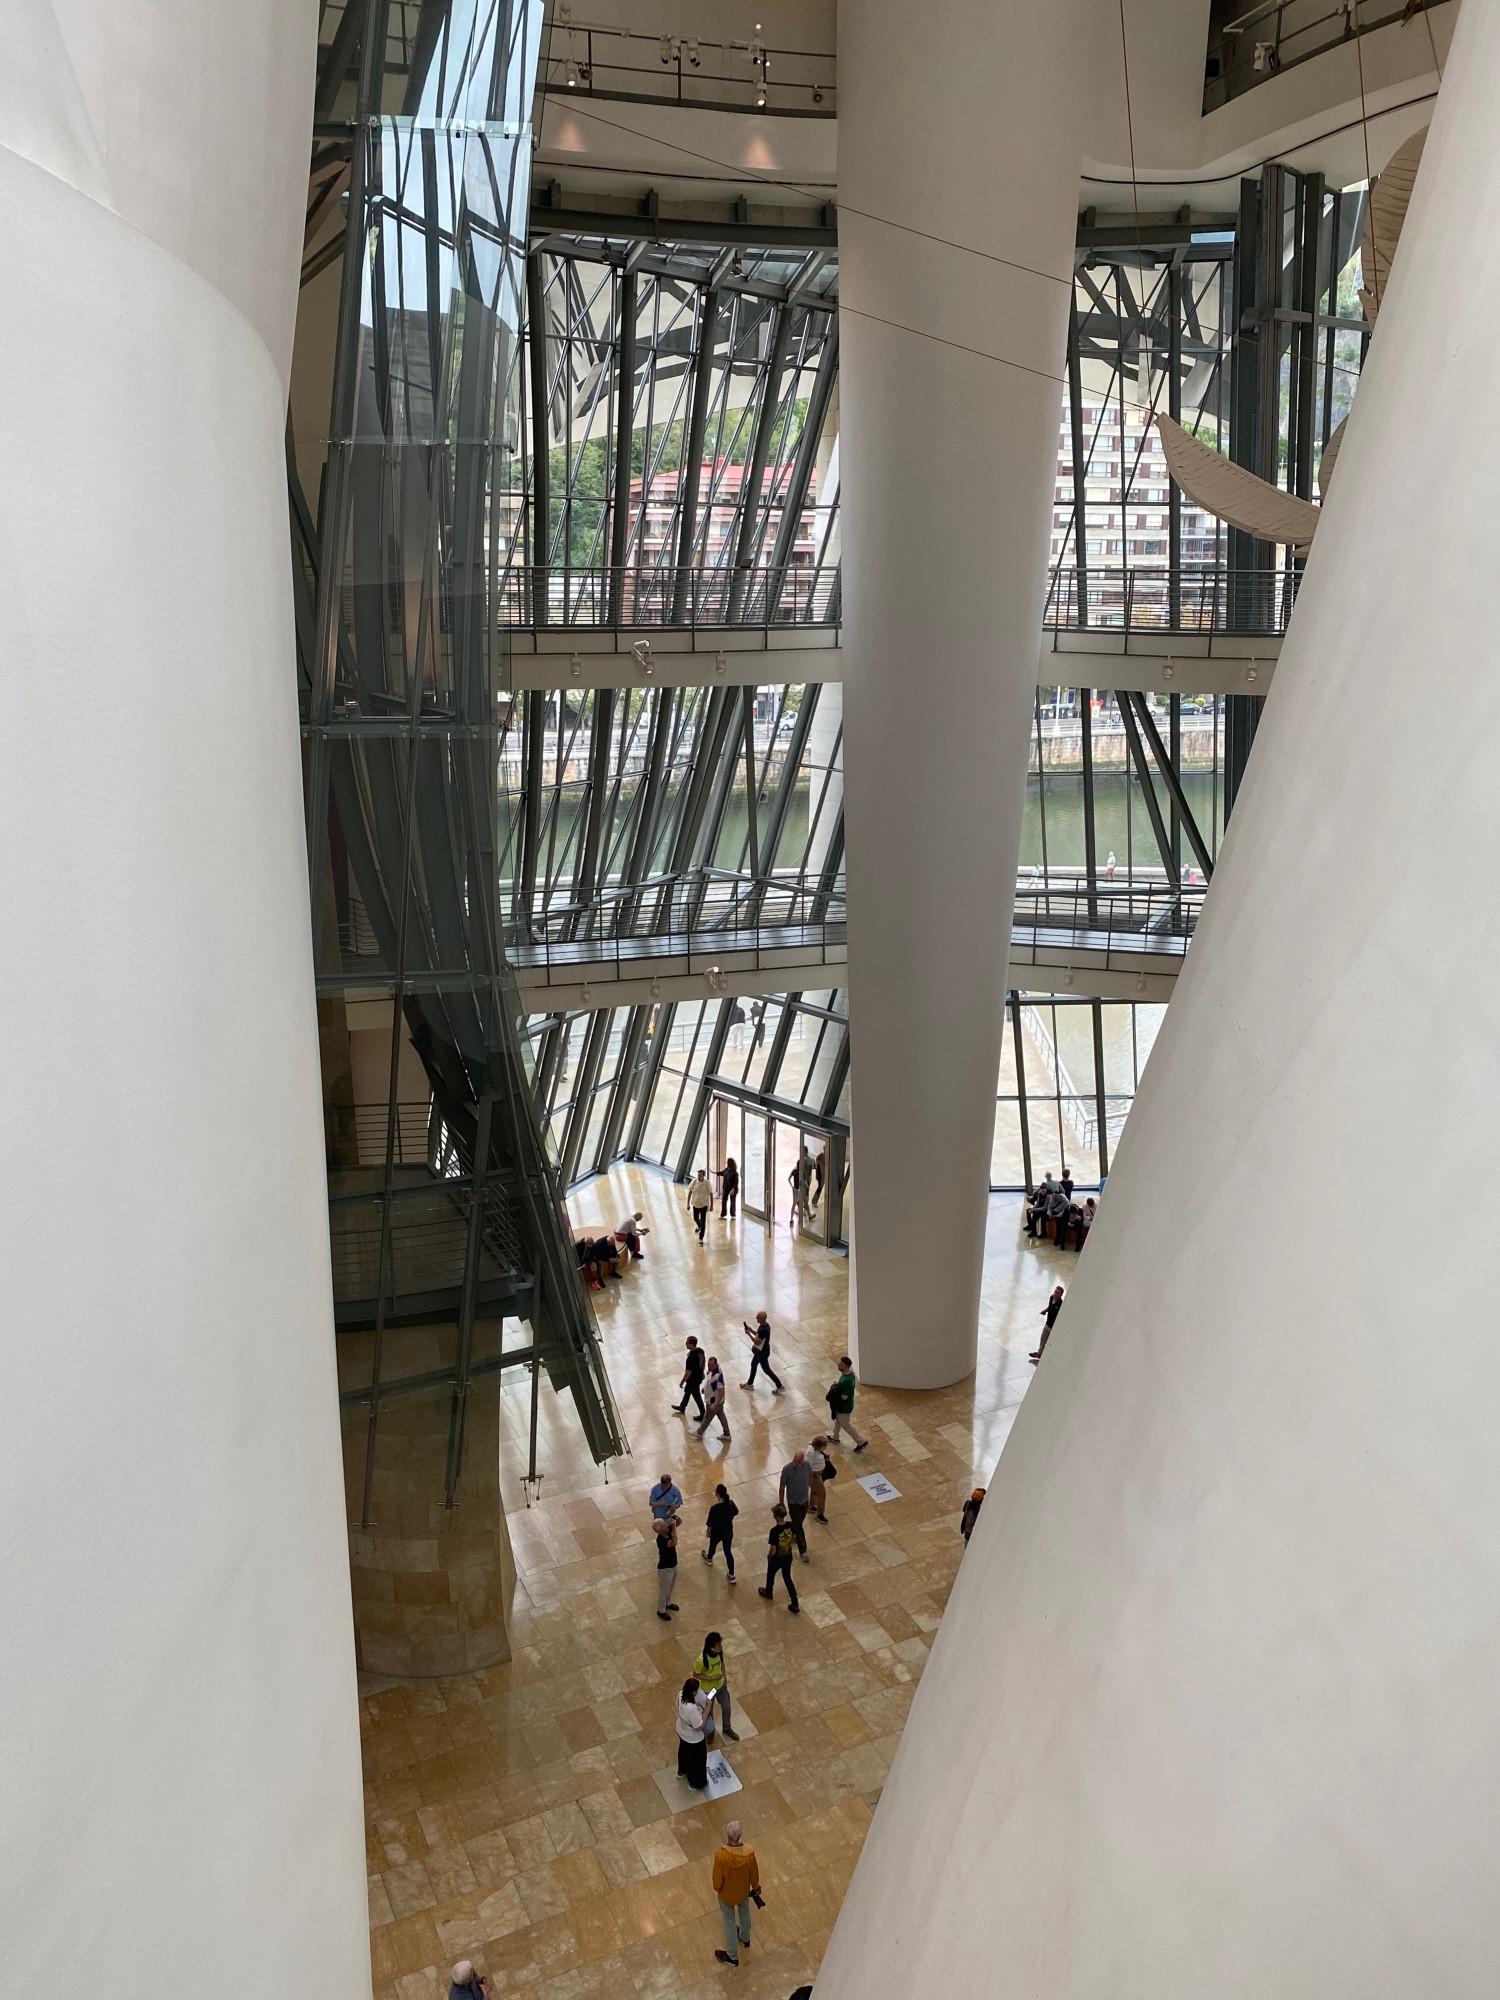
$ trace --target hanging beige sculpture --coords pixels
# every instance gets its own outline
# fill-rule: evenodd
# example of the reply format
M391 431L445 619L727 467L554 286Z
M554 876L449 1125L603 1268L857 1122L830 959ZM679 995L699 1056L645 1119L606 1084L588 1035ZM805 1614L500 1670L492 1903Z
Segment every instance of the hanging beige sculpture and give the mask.
M1167 416L1157 414L1155 422L1169 473L1189 499L1217 518L1264 541L1291 546L1297 554L1307 552L1321 514L1319 505L1295 496L1229 460ZM1361 282L1359 294L1368 324L1375 324L1411 198L1427 132L1425 127L1402 144L1373 185L1360 242ZM1326 499L1348 417L1334 429L1323 450L1318 482L1320 499Z

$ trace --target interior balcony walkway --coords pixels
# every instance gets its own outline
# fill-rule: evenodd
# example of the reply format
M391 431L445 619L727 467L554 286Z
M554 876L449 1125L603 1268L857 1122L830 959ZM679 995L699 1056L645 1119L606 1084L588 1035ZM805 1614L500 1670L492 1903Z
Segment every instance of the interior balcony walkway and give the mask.
M567 912L549 918L545 934L512 943L507 949L527 1010L536 1013L776 991L802 991L844 984L845 914L841 895L817 915L793 893L783 921L773 921L766 901L778 893L774 883L769 891L733 898L678 929L633 930L599 921L599 912ZM1076 991L1103 998L1164 1000L1169 997L1202 906L1203 884L1173 888L1158 872L1088 884L1075 871L1043 881L1019 880L1012 923L1009 986L1032 991Z
M509 641L508 688L757 685L773 682L842 680L840 576L836 567L736 571L723 567L512 569L505 578L500 611ZM1238 571L1215 565L1172 570L1165 566L1063 567L1054 569L1039 644L1037 684L1050 687L1089 674L1088 685L1195 694L1264 694L1270 685L1295 599L1298 571Z

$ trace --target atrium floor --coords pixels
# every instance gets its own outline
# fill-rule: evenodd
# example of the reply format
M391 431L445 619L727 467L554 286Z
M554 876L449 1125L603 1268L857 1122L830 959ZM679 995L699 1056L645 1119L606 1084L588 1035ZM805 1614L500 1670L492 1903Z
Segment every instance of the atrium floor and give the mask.
M635 1207L647 1213L646 1259L595 1299L610 1373L634 1456L604 1473L589 1461L570 1408L542 1389L543 1498L527 1509L517 1471L525 1462L530 1391L522 1377L503 1391L504 1491L519 1574L510 1664L453 1680L369 1684L362 1700L375 2000L444 2000L451 1962L471 1956L499 1993L529 2000L702 2000L730 1989L745 2000L781 2000L816 1973L963 1551L957 1519L971 1486L985 1483L1028 1384L1042 1305L1076 1258L1024 1244L1016 1198L992 1200L978 1371L941 1392L860 1391L853 1418L870 1449L837 1451L827 1527L808 1521L810 1562L797 1564L801 1617L756 1596L780 1467L828 1421L823 1396L847 1337L847 1264L815 1243L748 1221L711 1221L707 1245L698 1246L678 1188L649 1170L619 1168L570 1203L573 1220L608 1226ZM722 1630L739 1744L725 1745L743 1791L674 1812L652 1774L675 1765L674 1699L707 1630ZM714 1961L722 1938L708 1861L735 1816L759 1855L766 1904L739 1972ZM725 1362L733 1440L697 1439L671 1410L688 1332ZM659 1623L646 1491L664 1469L684 1490L678 1617ZM738 1585L699 1561L705 1509L719 1479L737 1500ZM784 1395L738 1388L749 1362L742 1322L767 1309ZM879 1471L901 1496L876 1505L856 1480Z

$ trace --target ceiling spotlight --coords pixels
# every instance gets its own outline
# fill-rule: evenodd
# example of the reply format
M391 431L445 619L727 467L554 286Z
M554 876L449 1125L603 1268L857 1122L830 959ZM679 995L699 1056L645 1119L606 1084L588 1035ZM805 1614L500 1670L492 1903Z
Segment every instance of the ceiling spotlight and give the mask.
M813 104L821 104L824 100L824 93L821 84L814 84L811 95Z
M673 51L671 38L663 36L660 43L660 60L663 65L669 65L673 58Z
M576 88L579 82L579 73L578 64L570 57L565 64L564 75L565 86L569 89Z
M698 38L690 37L687 44L689 64L695 68L700 67L701 63L700 47Z
M757 107L765 107L767 100L766 83L762 80L757 87L755 101Z

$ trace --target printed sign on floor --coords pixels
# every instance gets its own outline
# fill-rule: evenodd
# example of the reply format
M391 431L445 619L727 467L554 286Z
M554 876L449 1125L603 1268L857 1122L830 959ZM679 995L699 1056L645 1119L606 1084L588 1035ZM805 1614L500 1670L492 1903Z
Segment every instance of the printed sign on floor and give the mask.
M900 1492L881 1474L876 1473L860 1477L857 1482L877 1503L901 1498Z
M706 1801L714 1801L742 1789L742 1784L720 1749L710 1749L706 1767L707 1785L703 1790L694 1789L679 1775L674 1765L652 1773L653 1780L672 1813L685 1811Z

